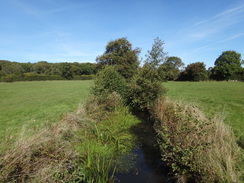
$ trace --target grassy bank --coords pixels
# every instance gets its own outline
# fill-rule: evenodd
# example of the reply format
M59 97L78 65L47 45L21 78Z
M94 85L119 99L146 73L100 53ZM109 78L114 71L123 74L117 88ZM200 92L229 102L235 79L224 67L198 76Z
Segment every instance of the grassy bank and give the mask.
M244 89L244 82L168 82L163 84L168 89L167 96L174 101L182 101L186 103L199 108L205 113L207 117L210 117L210 120L214 120L214 115L219 113L221 117L224 117L224 123L231 127L234 133L236 141L242 149L240 151L241 159L238 163L239 171L241 179L242 181L244 178L243 154L244 140L244 133L243 135L244 127L243 123L244 121L244 97L243 93ZM227 153L231 152L232 149L228 149ZM225 144L230 144L229 142ZM235 151L238 149L236 147ZM229 158L230 162L232 162ZM228 145L225 146L228 147Z
M243 122L244 124L244 83L242 82L167 82L163 84L168 90L167 95L170 99L184 101L192 104L198 107L203 111L210 117L219 112L224 114L226 118L225 123L231 126L234 132L237 137L243 136L244 127Z
M40 129L35 129L32 135L28 137L24 136L20 134L11 148L7 145L7 141L2 143L6 147L3 152L0 152L0 182L82 182L95 183L114 182L113 174L115 173L117 164L122 164L120 156L123 156L132 149L135 139L134 135L130 133L130 128L140 122L135 117L131 115L127 107L122 104L121 98L118 94L114 93L105 98L100 98L94 97L88 100L79 107L77 111L65 115L63 119L55 123L46 126ZM22 134L26 132L22 130Z
M0 139L4 137L8 134L14 135L25 124L29 127L35 127L56 121L60 120L67 112L75 111L81 101L83 101L89 94L89 88L93 81L43 81L41 82L27 82L5 83L0 83L0 123L1 127L0 132Z

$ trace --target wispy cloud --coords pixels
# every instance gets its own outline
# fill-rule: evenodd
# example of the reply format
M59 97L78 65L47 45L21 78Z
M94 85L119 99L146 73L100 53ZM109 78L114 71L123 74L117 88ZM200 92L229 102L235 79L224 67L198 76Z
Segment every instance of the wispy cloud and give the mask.
M185 35L193 41L195 41L203 39L221 32L235 24L239 23L244 21L244 3L243 5L230 9L229 9L209 18L195 23L194 24L179 32L179 34L183 34Z
M20 8L19 9L19 10L25 12L23 13L28 14L34 16L41 17L41 16L50 14L57 13L69 10L75 8L77 8L77 5L73 5L71 4L64 7L65 6L60 6L60 4L51 4L51 2L47 1L47 3L50 3L49 5L46 5L46 8L41 8L36 5L34 7L32 2L31 4L23 1L17 0L8 0L14 5ZM42 3L42 1L39 2Z
M234 35L233 35L226 39L221 41L222 42L226 42L231 40L236 39L242 36L244 36L244 33L239 33Z

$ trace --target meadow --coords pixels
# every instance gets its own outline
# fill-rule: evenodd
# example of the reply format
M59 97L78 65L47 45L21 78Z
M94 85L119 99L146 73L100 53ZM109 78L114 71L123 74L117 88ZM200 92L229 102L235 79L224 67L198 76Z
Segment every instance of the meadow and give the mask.
M0 127L0 139L6 137L7 135L14 134L21 130L22 127L25 126L29 128L45 126L46 125L57 121L63 118L65 114L75 111L81 102L89 96L89 89L92 83L91 81L44 81L40 82L26 82L4 83L0 83Z
M229 125L233 130L237 138L238 137L243 136L244 128L244 94L244 82L167 82L163 85L168 89L167 96L173 100L186 102L198 107L210 117L213 117L214 115L219 113L225 117L225 123Z
M10 137L10 135L16 135L20 132L26 132L24 127L28 128L28 134L33 135L28 138L18 139L12 150L10 148L3 157L2 166L4 174L1 180L12 180L16 176L23 180L42 180L41 175L35 168L43 163L43 156L48 159L47 164L42 167L45 172L44 176L51 180L63 180L66 178L69 180L80 178L81 180L103 182L98 175L102 172L102 177L107 182L111 180L108 173L112 168L114 173L113 163L117 164L111 157L123 156L126 153L133 147L136 139L129 129L133 126L137 125L140 121L131 115L127 107L121 105L122 103L120 96L112 93L105 100L102 98L89 98L92 81L42 81L40 82L30 82L0 83L0 123L1 127L0 132L0 138ZM174 101L182 101L198 107L207 114L210 118L218 113L226 117L225 122L231 126L237 137L243 136L243 119L244 99L242 94L244 90L244 85L240 82L169 82L162 84L168 89L167 96ZM68 164L62 164L62 162L70 162L68 166L74 168L72 172L65 177L62 172L63 168ZM82 159L77 165L73 158ZM232 153L231 149L237 149L230 146L227 152ZM46 165L53 164L53 167L46 169ZM28 168L17 169L20 165ZM34 179L27 175L35 174ZM85 101L83 105L80 105L82 101ZM242 165L239 169L243 170ZM37 128L43 130L34 130ZM64 161L55 161L59 159ZM120 156L117 152L121 152ZM116 161L120 159L115 158Z
M24 126L33 127L42 126L62 119L67 113L75 111L81 102L85 100L89 95L90 90L89 89L93 82L91 81L44 81L40 82L26 82L4 83L0 83L0 126L0 138L4 137L8 134L15 132ZM210 117L211 117L217 113L220 113L226 117L225 122L232 127L236 136L238 137L243 135L244 127L243 123L244 115L244 82L166 82L162 84L168 89L167 96L173 100L184 101L198 107Z

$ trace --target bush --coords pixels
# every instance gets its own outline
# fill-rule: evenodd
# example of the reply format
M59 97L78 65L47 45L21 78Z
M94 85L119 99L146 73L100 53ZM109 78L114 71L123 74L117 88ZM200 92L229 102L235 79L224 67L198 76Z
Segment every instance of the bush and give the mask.
M90 80L94 79L94 75L75 75L73 79L76 80Z
M154 127L157 133L157 138L162 154L162 158L171 168L173 172L177 177L180 182L187 182L191 181L198 182L238 182L238 178L236 168L239 155L239 150L232 132L219 118L208 119L196 108L184 105L177 104L164 100L157 100L151 112L156 121Z
M145 110L149 109L150 107L158 97L162 96L166 91L161 82L157 70L153 68L149 65L145 64L143 68L140 70L136 76L134 76L129 85L129 88L127 94L127 102L130 107L134 110L144 111Z
M1 78L2 82L9 82L10 83L15 81L16 75L12 74L8 74L10 75L4 76Z
M98 73L96 77L94 82L94 86L92 88L92 93L97 96L106 96L111 93L116 92L122 96L123 98L125 95L125 94L127 86L125 78L118 73L113 66L106 66L105 68Z

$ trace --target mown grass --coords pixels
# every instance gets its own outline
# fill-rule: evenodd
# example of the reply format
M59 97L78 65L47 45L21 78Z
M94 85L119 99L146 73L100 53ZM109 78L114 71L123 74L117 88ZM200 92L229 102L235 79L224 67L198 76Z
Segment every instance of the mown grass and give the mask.
M1 139L9 135L14 135L24 126L28 126L28 128L37 127L43 126L59 120L66 114L69 112L72 112L76 110L80 102L87 98L92 81L43 81L39 82L26 82L4 83L0 83L0 127L0 139Z
M220 113L224 114L225 118L225 123L229 125L233 130L237 138L244 135L243 133L244 129L244 95L244 82L167 82L163 84L168 90L167 95L170 99L175 100L187 102L192 104L196 106L206 113L209 117L213 117L215 113Z

